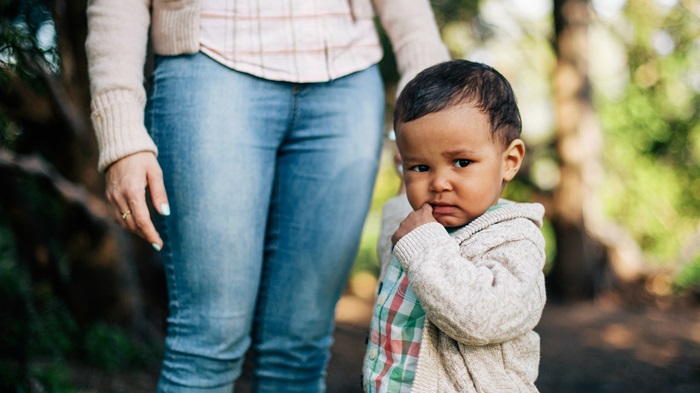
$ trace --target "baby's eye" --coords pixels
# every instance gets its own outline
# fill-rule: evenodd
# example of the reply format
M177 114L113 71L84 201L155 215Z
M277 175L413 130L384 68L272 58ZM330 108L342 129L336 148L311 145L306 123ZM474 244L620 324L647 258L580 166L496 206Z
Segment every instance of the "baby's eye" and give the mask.
M455 160L454 165L456 167L461 168L466 167L472 163L472 161L467 159L457 159L459 160Z
M427 172L429 169L430 168L426 165L417 165L410 168L409 169L410 171L421 172Z

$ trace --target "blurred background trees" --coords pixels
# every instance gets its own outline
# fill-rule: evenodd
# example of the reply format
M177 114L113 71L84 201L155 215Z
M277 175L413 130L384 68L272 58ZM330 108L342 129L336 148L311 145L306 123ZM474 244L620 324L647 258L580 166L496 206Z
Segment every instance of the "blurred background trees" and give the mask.
M108 344L125 341L129 335L137 346L159 335L162 315L146 319L140 283L147 280L156 303L164 298L161 274L150 275L148 267L158 266L157 255L113 224L103 197L103 179L96 170L97 146L89 120L89 88L84 44L86 35L85 1L14 0L0 2L0 300L0 391L29 388L42 375L42 383L51 385L53 380L31 366L34 359L45 358L60 365L63 358L79 356L109 367L141 357L136 349L126 356L122 348L114 353Z
M432 0L442 34L453 56L488 63L503 73L513 85L520 102L528 154L522 173L507 189L507 198L540 202L547 207L548 287L551 299L589 299L605 291L649 299L698 293L700 285L700 67L700 1L694 0ZM142 350L162 332L166 295L157 252L112 224L103 197L102 177L96 171L97 150L89 121L89 96L84 49L86 0L0 0L0 304L0 391L7 386L60 383L32 361L39 358L54 364L64 358L83 357L111 368L157 358L158 348ZM388 144L354 273L377 273L374 248L382 203L395 194L399 184L391 162L392 146ZM388 42L382 69L387 82L389 114L392 107L396 77Z

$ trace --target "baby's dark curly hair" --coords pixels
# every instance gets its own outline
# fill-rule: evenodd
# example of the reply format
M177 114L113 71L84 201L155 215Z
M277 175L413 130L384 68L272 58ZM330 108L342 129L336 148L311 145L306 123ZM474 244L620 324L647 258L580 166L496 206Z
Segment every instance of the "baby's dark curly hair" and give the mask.
M451 60L425 69L407 84L397 100L394 113L394 129L398 131L397 125L415 120L428 114L463 104L472 104L489 117L490 126L494 140L499 140L506 146L519 137L522 129L522 122L514 93L510 84L499 72L487 65L466 60Z

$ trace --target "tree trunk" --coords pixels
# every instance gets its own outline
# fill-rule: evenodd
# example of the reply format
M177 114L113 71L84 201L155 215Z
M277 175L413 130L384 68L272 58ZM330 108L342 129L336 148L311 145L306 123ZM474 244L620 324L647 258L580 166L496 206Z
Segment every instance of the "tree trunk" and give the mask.
M597 282L605 262L605 248L587 232L586 209L590 208L590 202L593 198L593 184L600 164L601 136L593 111L588 73L588 31L591 15L590 0L554 0L555 46L558 61L555 73L554 91L556 114L556 148L560 163L560 183L554 194L552 221L557 239L557 255L552 270L548 276L548 290L554 296L569 300L593 297L596 291Z

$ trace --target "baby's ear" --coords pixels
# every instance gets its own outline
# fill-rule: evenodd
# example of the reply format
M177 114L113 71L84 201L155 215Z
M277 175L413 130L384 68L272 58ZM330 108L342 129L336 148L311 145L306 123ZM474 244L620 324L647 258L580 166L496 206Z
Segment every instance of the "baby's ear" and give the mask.
M523 161L525 153L525 147L524 142L520 139L514 139L503 153L504 166L503 179L505 181L509 181L513 179L519 170Z

